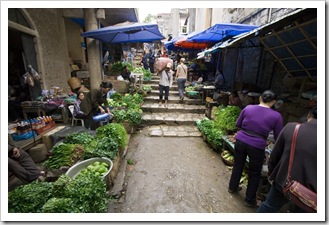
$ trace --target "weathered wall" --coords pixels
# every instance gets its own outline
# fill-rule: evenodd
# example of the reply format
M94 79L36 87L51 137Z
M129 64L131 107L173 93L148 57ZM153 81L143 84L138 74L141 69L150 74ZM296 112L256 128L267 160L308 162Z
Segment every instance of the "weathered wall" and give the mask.
M212 15L211 26L212 26L219 23L223 23L223 8L213 8L212 11Z
M271 8L273 9L267 8L225 8L227 9L223 9L223 15L222 17L223 23L240 23L254 25L262 25L268 23L293 11L297 9L295 8Z
M211 25L211 14L212 10L209 8L199 8L197 9L196 10L196 19L195 30L198 31L202 31L210 27Z
M67 42L68 50L73 61L83 61L82 52L81 40L80 31L80 25L74 22L69 19L65 19L65 27Z
M58 86L64 88L69 88L66 80L70 78L69 62L64 22L63 17L60 9L34 9L26 9L35 24L39 35L38 40L39 48L41 52L42 56L42 62L44 66L44 72L43 88L48 89L52 86Z

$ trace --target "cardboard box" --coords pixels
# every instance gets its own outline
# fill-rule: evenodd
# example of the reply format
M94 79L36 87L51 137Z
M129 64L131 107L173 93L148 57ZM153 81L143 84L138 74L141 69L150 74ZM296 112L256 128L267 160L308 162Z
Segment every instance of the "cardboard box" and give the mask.
M55 123L53 120L52 122L48 124L41 128L35 130L37 133L39 135L44 132L54 127L55 127Z

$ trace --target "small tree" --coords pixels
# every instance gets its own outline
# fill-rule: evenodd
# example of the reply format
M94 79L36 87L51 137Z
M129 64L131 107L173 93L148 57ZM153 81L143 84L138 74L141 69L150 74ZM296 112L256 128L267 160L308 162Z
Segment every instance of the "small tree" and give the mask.
M148 14L144 20L143 22L146 23L148 23L153 22L151 21L156 19L156 16L154 15Z

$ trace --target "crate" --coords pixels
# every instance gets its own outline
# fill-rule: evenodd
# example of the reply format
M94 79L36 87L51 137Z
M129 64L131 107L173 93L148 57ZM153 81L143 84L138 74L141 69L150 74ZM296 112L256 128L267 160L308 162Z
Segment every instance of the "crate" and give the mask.
M54 127L55 127L55 122L53 121L49 123L43 127L35 130L37 133L39 135L44 132Z

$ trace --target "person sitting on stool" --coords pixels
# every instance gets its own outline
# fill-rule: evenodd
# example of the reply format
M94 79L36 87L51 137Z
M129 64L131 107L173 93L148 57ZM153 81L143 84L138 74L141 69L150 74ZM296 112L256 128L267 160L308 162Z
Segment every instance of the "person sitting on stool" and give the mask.
M8 135L8 150L9 154L8 161L8 168L9 172L13 173L17 178L25 184L29 183L38 179L42 181L42 173L37 167L35 163L28 153L27 153L16 146L14 141L10 135Z

